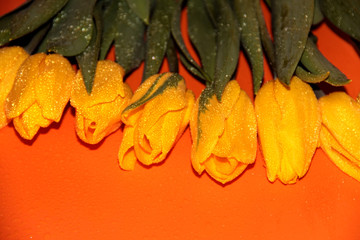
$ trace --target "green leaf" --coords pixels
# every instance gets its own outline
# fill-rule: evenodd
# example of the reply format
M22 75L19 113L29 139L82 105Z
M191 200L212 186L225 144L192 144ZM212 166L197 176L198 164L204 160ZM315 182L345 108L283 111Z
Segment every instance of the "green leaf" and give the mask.
M118 5L120 4L120 0L112 0L109 4L103 11L102 17L103 27L102 37L100 51L100 55L99 59L103 60L104 59L105 59L112 43L113 43L115 36L116 31L119 27L118 26L118 22L117 18L118 14Z
M263 60L263 55L260 36L260 29L256 11L255 6L255 2L252 0L235 0L234 5L235 13L238 19L239 23L240 32L241 40L241 44L243 47L250 62L252 71L253 83L253 88L255 95L258 91L262 83L264 73Z
M161 94L167 89L173 87L177 87L179 82L183 80L182 76L176 73L171 74L163 83L162 85L158 86L157 87L158 83L165 73L161 73L163 74L160 74L149 88L147 91L140 99L126 107L123 112L125 112L129 110L134 109L144 104L157 96ZM157 89L154 91L155 87Z
M297 66L295 73L300 79L308 83L318 83L326 80L330 74L330 72L319 73L315 74L307 71L303 68L301 66Z
M324 16L321 11L320 5L320 1L322 0L314 0L314 10L313 21L312 25L317 25L323 21L324 17Z
M207 105L208 105L210 100L215 94L214 90L213 88L208 86L202 91L199 97L199 103L197 121L197 127L198 125L197 131L198 139L197 137L196 148L199 144L199 142L201 138L202 132L201 124L200 120L201 114L206 114L207 109L208 111Z
M330 22L347 34L356 39L360 42L360 1L356 0L320 0L320 7L322 12Z
M202 0L205 6L206 11L213 25L216 26L217 24L217 22L216 17L217 19L216 12L216 6L217 8L216 1L218 0ZM226 1L228 0L224 0Z
M345 85L351 81L338 69L327 60L321 53L317 48L315 43L309 37L306 44L305 50L301 58L301 63L310 73L319 75L322 74L330 73L329 77L325 81L330 84L336 86L341 86Z
M167 47L166 55L169 67L170 72L172 72L177 73L179 70L178 64L178 60L175 43L173 38L171 37L170 37L168 42Z
M188 8L187 14L188 20L188 31L190 39L200 56L201 63L204 70L213 82L215 74L216 52L216 30L213 24L202 0L193 0L189 1L187 6Z
M192 57L189 52L186 46L182 37L180 26L180 22L181 10L180 6L179 6L175 8L171 22L171 32L174 39L181 52L180 54L180 58L181 62L185 65L186 69L196 76L203 80L207 81L211 81L210 79L205 73L202 69Z
M150 7L150 1L148 0L127 0L128 5L129 5L132 10L143 22L147 24L149 23Z
M114 39L115 43L115 51L116 61L124 68L126 73L127 73L139 66L144 58L144 53L145 49L144 47L145 25L143 21L132 11L125 0L120 0L118 4L117 20L118 22Z
M83 52L76 56L76 59L80 68L83 78L86 89L89 95L91 93L93 85L100 49L101 35L102 31L101 12L101 8L102 6L100 1L96 6L94 10L94 14L95 24L96 28L93 28L93 32L91 40L89 44Z
M74 56L83 52L90 42L94 26L92 15L94 6L96 0L90 0L86 1L80 0L69 0L68 4L56 16L53 20L53 24L47 35L43 45L41 46L41 50L45 49L45 50L58 53L67 56Z
M304 50L313 19L314 5L314 0L306 0L302 1L294 0L271 0L272 14L272 22L274 39L275 49L275 63L276 73L279 80L287 85L289 85L291 77L293 76L294 72Z
M30 54L34 52L42 41L44 37L47 33L51 26L51 24L52 23L48 22L47 23L43 25L34 31L33 33L29 34L31 37L31 39L24 48Z
M216 30L216 44L217 46L214 84L213 86L217 97L220 102L222 93L226 85L231 78L237 66L239 54L240 39L240 35L238 29L238 24L236 19L230 6L227 1L220 0L216 0L215 9L215 14L217 23Z
M269 62L270 67L274 75L276 75L275 66L275 54L274 45L272 41L271 37L266 25L262 10L260 5L260 1L255 0L254 3L256 13L258 20L260 31L261 42L268 60Z
M180 54L180 60L187 70L200 79L206 81L206 78L201 71L192 64L191 64L187 58L187 56L186 58L182 52Z
M68 1L69 0L36 0L31 3L32 4L21 6L20 9L4 16L0 20L0 46L5 44L12 40L16 39L25 35L33 31L38 28L45 23L63 8Z
M158 0L152 16L147 30L146 43L146 49L144 70L143 74L142 81L144 81L149 77L159 72L159 70L166 52L168 40L170 36L171 26L170 24L174 10L175 10L176 4L175 0Z

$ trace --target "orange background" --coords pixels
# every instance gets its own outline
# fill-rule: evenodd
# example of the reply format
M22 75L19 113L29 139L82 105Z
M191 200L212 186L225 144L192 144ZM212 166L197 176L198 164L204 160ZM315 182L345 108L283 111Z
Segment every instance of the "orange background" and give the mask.
M74 129L74 110L68 106L60 123L55 123L46 129L42 129L33 141L23 141L11 125L0 130L0 239L8 240L19 239L206 239L360 239L360 183L340 171L327 157L322 150L317 150L308 174L295 185L284 185L277 181L272 184L267 180L263 159L259 150L255 163L233 182L224 186L218 184L205 174L198 176L192 169L190 162L190 151L191 141L189 129L185 132L164 163L150 168L138 164L133 172L122 171L118 166L117 155L122 136L122 130L117 131L95 146L86 145L77 138ZM346 86L348 93L355 98L360 91L360 59L353 47L333 32L326 23L314 31L319 38L319 48L328 59L354 81ZM251 97L251 74L246 60L242 53L236 78ZM181 67L180 74L185 78L189 88L198 96L204 86L199 83ZM0 0L0 14L6 13L24 1ZM139 84L142 72L142 66L126 80L134 91ZM271 79L270 71L266 65L265 81ZM182 28L186 27L185 18L182 22Z

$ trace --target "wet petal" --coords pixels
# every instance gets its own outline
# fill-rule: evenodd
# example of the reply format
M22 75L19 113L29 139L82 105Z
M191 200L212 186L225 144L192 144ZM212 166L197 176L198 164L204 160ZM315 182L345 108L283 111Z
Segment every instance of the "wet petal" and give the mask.
M41 127L47 127L53 122L47 119L42 116L42 111L38 104L34 103L36 104L31 105L26 111L19 116L13 119L14 126L17 131L24 139L31 140L36 134L40 128Z
M21 114L33 104L35 103L36 99L35 90L36 82L39 77L39 67L41 63L45 60L47 54L41 53L30 56L26 59L21 66L18 71L15 80L14 84L7 98L5 107L7 117L11 119L17 117Z
M67 59L58 54L52 54L46 56L44 60L42 61L38 67L39 71L35 89L36 95L36 100L42 110L42 113L45 118L50 119L56 122L60 121L63 111L70 98L70 96L73 80L74 82L75 72Z
M284 183L294 183L294 179L303 177L307 171L316 148L318 141L321 121L316 97L310 86L296 77L293 77L289 87L285 86L278 80L267 82L260 90L255 101L255 106L257 117L259 134L262 150L267 168L268 179L272 182L278 178Z
M6 126L9 121L6 116L5 111L5 104L6 98L10 91L14 83L17 72L21 65L26 59L29 55L24 49L20 47L15 46L13 47L5 47L0 49L0 128Z

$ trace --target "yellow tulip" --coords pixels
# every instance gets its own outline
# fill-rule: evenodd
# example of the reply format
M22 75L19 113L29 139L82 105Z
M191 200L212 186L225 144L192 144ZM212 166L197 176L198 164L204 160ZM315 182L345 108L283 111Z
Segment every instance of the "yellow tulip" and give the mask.
M125 124L123 140L118 154L120 167L125 170L133 170L137 159L144 165L150 165L162 162L170 151L185 129L188 124L192 108L195 100L192 91L186 89L185 81L180 75L171 73L165 73L152 76L145 81L141 85L134 94L129 105L123 112L122 119Z
M13 47L5 47L0 49L0 128L1 128L7 125L9 121L6 116L5 111L5 104L6 98L10 91L12 87L15 80L16 74L21 65L29 55L23 48L17 46Z
M222 184L231 181L242 173L248 165L254 163L256 157L257 143L257 135L256 119L253 105L247 94L243 91L235 80L228 82L225 88L220 103L213 92L209 88L204 90L195 105L190 122L191 135L193 141L191 158L193 168L200 174L205 170L213 178Z
M6 110L6 114L9 119L13 119L14 126L18 133L24 138L30 140L36 135L40 127L47 127L54 121L59 123L64 109L69 100L75 73L71 65L67 59L58 54L47 55L43 53L38 53L27 58L20 67L17 73L14 84L7 98L5 106Z
M311 87L298 78L293 76L289 87L285 86L278 80L269 81L261 88L255 100L255 109L257 117L259 137L262 151L266 165L267 170L267 174L269 181L274 182L277 178L285 184L295 183L299 177L300 180L307 172L318 143L321 121L317 99Z
M322 116L322 125L320 135L320 146L326 153L334 163L338 167L344 172L356 179L360 182L360 145L359 147L360 139L360 101L359 103L343 92L335 92L320 98L319 102Z
M132 96L132 92L129 86L125 83L123 83L124 69L118 64L109 60L102 60L97 63L97 66L91 95L87 93L86 88L84 84L82 75L80 70L76 75L70 101L71 105L76 109L76 132L79 138L83 141L90 144L95 144L101 141L102 139L118 129L121 125L121 114L122 112L129 102Z

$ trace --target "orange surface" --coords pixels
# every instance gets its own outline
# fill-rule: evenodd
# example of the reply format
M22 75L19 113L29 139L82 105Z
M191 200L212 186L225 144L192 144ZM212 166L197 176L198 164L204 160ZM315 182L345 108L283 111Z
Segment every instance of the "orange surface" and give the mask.
M317 150L309 171L305 177L294 185L284 185L277 181L272 184L267 180L263 159L259 151L256 162L235 181L225 186L219 185L205 174L198 176L192 169L190 162L190 131L186 131L163 164L148 168L138 164L133 172L122 171L117 164L117 155L122 136L122 129L116 132L97 145L91 146L82 143L76 136L74 128L74 111L68 106L61 122L43 130L31 142L22 140L11 125L0 130L0 239L8 240L29 239L210 239L360 239L360 183L340 171L326 156L322 150ZM318 36L320 49L328 59L345 73L353 82L346 86L348 93L355 98L360 91L360 58L351 45L333 32L326 24L322 24L314 33ZM248 65L242 54L236 76L241 86L251 95L251 77ZM198 96L203 86L193 78L181 67L180 74L185 77L189 88ZM23 1L12 1L0 0L0 14L7 12ZM139 84L142 72L142 67L126 79L134 90ZM265 80L272 79L267 67Z

